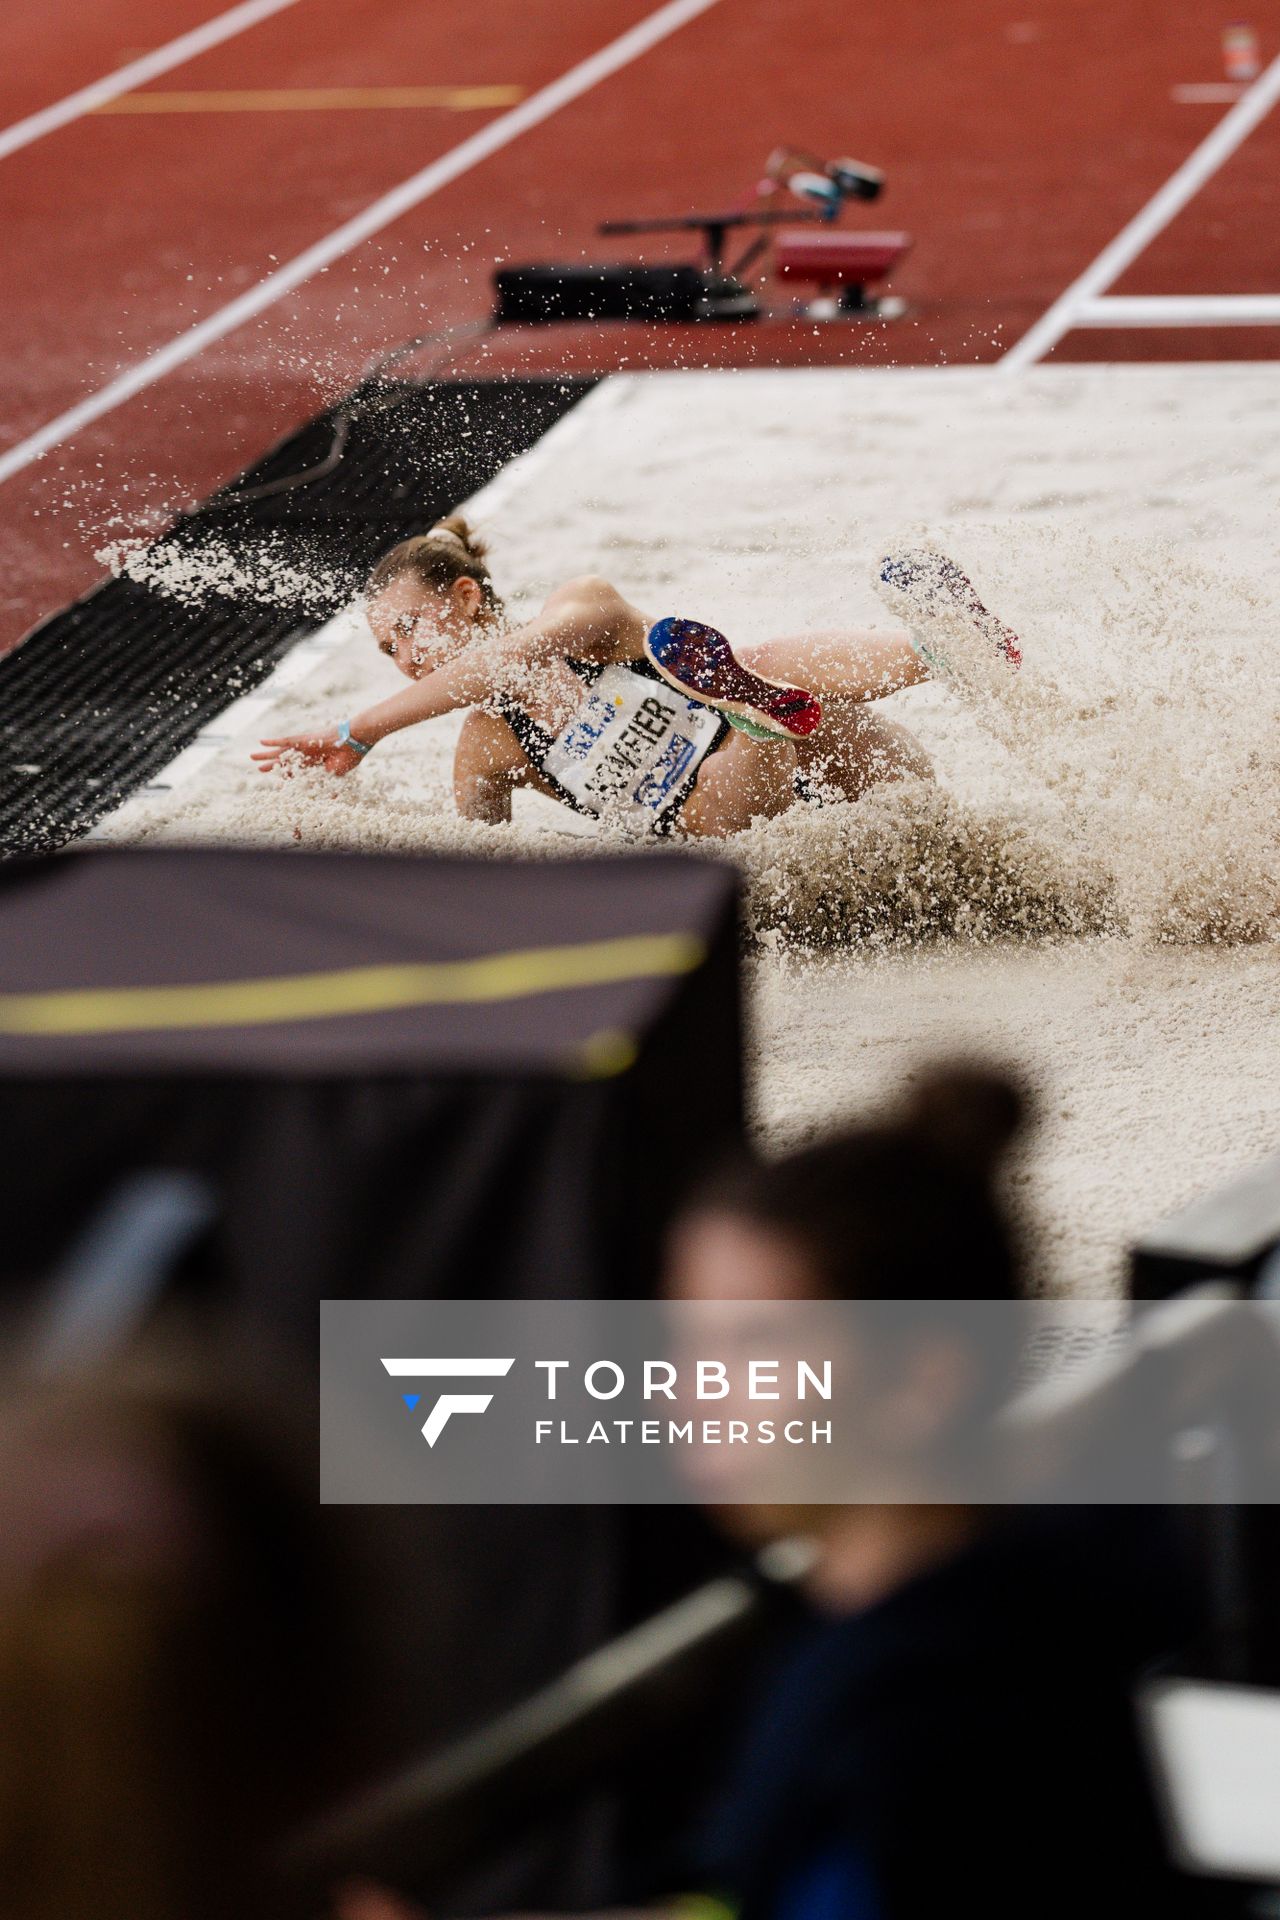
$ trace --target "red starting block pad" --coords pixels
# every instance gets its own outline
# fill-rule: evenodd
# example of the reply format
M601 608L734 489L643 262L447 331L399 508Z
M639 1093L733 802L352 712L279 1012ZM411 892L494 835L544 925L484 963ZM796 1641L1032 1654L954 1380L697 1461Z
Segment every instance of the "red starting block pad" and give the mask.
M804 282L823 289L840 289L840 309L846 311L875 310L875 302L867 300L866 287L887 277L911 248L912 236L902 232L873 232L843 233L799 228L782 230L775 241L774 264L778 277Z

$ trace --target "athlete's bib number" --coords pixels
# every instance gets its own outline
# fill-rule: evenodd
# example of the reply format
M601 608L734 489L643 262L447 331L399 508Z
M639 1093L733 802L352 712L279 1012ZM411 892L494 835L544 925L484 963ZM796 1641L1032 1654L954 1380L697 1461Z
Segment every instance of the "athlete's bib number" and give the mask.
M618 666L606 668L592 686L585 705L554 741L544 760L545 768L581 805L594 813L646 822L660 816L683 795L695 770L713 747L720 732L720 718L711 708L689 700L673 689Z

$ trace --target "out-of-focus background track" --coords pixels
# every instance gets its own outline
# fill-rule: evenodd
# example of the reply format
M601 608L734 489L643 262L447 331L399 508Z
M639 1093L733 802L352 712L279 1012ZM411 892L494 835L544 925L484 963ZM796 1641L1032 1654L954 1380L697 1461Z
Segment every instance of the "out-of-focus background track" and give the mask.
M888 15L822 0L718 0L422 199L415 206L122 401L35 451L40 430L228 307L394 189L651 17L642 0L557 0L555 7L488 0L466 7L397 0L267 0L215 45L17 145L6 131L211 21L193 0L105 0L89 14L68 0L9 18L0 95L0 213L8 238L0 354L7 371L0 430L0 518L4 531L0 650L100 574L103 540L165 521L346 389L377 352L415 332L446 332L449 371L470 374L707 365L960 364L998 360L1150 199L1229 109L1218 16L1194 0L950 0L942 34L934 0L905 0ZM599 239L600 221L732 207L751 200L765 153L780 140L868 159L886 170L888 190L866 226L906 229L916 244L892 283L910 310L894 324L821 326L791 318L721 326L570 325L482 334L499 260L690 257L697 236ZM1280 199L1274 113L1245 137L1114 285L1116 294L1270 294L1280 283L1280 222L1260 217ZM1253 327L1073 328L1050 356L1071 359L1247 358L1268 352L1271 335ZM1280 45L1280 4L1252 9L1264 59Z

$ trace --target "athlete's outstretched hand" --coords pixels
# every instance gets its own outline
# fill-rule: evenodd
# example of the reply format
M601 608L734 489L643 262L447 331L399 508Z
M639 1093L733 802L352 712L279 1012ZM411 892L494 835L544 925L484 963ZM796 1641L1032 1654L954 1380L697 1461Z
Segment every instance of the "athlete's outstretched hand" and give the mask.
M348 774L360 766L363 756L352 747L340 744L335 731L318 735L264 739L260 744L265 751L255 752L252 757L261 772L279 771L287 775L297 766L323 766L327 772L340 776Z

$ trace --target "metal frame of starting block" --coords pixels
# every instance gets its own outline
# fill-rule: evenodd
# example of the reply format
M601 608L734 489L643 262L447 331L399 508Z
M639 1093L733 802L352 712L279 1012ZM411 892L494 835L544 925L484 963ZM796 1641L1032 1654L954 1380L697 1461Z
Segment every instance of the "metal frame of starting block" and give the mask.
M702 318L732 320L757 318L767 311L744 275L759 263L776 231L774 268L779 278L813 282L819 291L797 309L807 318L818 320L893 319L906 312L906 303L893 296L869 296L868 286L886 277L912 247L912 235L900 232L831 232L828 214L820 210L753 209L722 213L699 213L602 222L597 231L608 236L671 232L700 232L704 237ZM738 229L757 229L755 236L736 259L726 264L728 234Z

